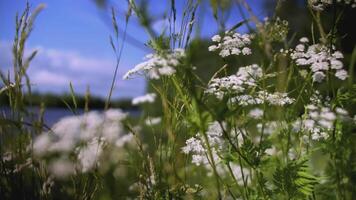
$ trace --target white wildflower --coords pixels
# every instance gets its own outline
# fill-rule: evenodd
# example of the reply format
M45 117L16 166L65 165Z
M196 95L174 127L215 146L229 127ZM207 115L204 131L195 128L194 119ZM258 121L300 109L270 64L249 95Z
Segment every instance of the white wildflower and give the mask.
M316 123L314 120L310 119L306 119L304 122L304 127L309 130L312 130L314 127Z
M147 61L144 62L137 65L132 69L127 72L123 77L123 79L127 79L131 77L132 75L137 74L145 74L151 79L158 79L162 76L168 76L172 75L176 72L175 68L180 64L182 59L185 57L185 53L183 49L176 49L170 52L168 51L161 54L150 54L146 56Z
M230 55L230 51L226 49L224 49L220 51L219 55L222 57L226 57ZM236 51L235 52L236 54Z
M167 66L162 66L164 67L158 68L158 71L160 75L164 75L169 76L175 73L176 71L173 67Z
M272 147L265 150L265 153L268 155L273 156L271 155L276 155L277 153L278 152L276 147L274 146L272 146Z
M334 122L338 119L342 120L348 115L347 111L341 108L337 107L334 112L328 107L320 106L312 104L306 105L306 113L303 115L305 116L301 121L299 120L295 121L293 126L298 128L292 129L295 131L307 131L311 133L312 140L317 140L326 139L329 137L329 133L334 127Z
M293 52L291 54L291 58L295 61L296 65L301 66L310 66L310 68L313 73L313 82L321 82L325 79L326 75L325 74L331 70L337 70L334 76L342 80L345 80L347 76L347 72L343 68L343 63L339 59L343 58L342 52L336 51L331 54L330 48L322 44L318 44L310 45L306 48L305 46L308 42L307 38L303 38L299 40L303 43L297 45Z
M97 165L99 165L98 159L102 152L103 148L102 146L103 144L100 140L99 138L93 138L92 141L90 141L88 145L79 149L78 158L79 162L80 160L81 167L81 171L85 173L86 172L87 172L93 168Z
M294 160L296 159L297 155L298 154L294 151L296 150L293 150L292 148L288 150L288 155L289 159Z
M335 51L332 55L333 57L337 59L341 59L344 58L343 54L339 51Z
M219 122L215 121L215 122L209 124L208 130L206 132L210 145L214 146L218 146L222 145L223 141L222 142L221 137L223 134L223 130Z
M54 161L50 163L49 168L50 171L55 177L60 178L64 178L75 173L75 165L70 161L69 160L60 158L60 159Z
M278 121L280 122L274 121L269 121L264 124L260 123L257 124L256 127L259 132L262 132L262 130L265 134L270 135L283 129L286 129L287 127L287 123L284 121ZM259 137L258 138L259 140Z
M312 76L314 82L316 82L321 83L324 79L326 76L323 72L319 71L315 72Z
M44 154L47 151L51 144L51 140L50 136L46 133L44 133L42 134L36 138L33 144L33 150L35 154L40 155Z
M51 176L50 175L44 183L43 182L42 188L40 192L43 195L49 195L51 192L52 188L54 184L53 177Z
M315 10L320 11L324 10L326 6L332 4L332 0L308 0L308 2L312 9L313 8Z
M322 11L327 7L333 4L335 2L332 0L308 0L310 6L315 10ZM355 8L356 6L356 0L336 0L335 3L340 4L348 5L352 7L350 8Z
M258 97L259 96L255 97L250 95L238 95L238 96L231 98L230 101L232 103L237 103L242 106L254 105L258 105L263 104L264 100Z
M145 123L147 126L151 126L159 124L161 121L162 120L161 117L155 117L153 118L149 117L145 120Z
M3 162L8 162L14 159L14 154L12 152L8 151L4 153L1 155L1 157Z
M186 141L186 145L182 148L182 152L186 154L192 154L192 163L198 166L202 164L206 166L206 168L209 164L208 158L206 152L207 152L205 140L201 138L199 133L194 137L190 138ZM213 153L213 158L217 164L220 161L220 157L216 154L224 147L224 141L222 137L223 133L222 126L221 128L220 123L216 122L213 122L209 124L209 126L207 132L206 132L208 140L209 143Z
M286 105L291 104L294 102L294 99L289 97L287 93L282 93L278 92L272 93L267 93L267 96L266 93L267 92L262 91L264 92L260 92L261 98L267 100L268 103L272 105L282 106ZM265 94L266 96L264 96Z
M322 108L319 117L320 115L320 118L330 121L334 121L336 119L336 115L331 111L330 110L329 108Z
M141 104L144 103L152 103L154 102L156 98L156 94L154 93L149 93L147 94L146 94L142 96L136 97L133 99L132 100L132 104L135 105Z
M31 168L33 167L33 163L31 158L27 158L24 163L19 164L15 164L15 167L13 171L11 172L16 173L18 173L22 171L22 170L27 168Z
M305 49L305 48L304 44L298 44L295 49L297 50L295 51L304 51Z
M205 150L201 143L200 139L197 139L194 137L191 138L186 141L186 146L183 147L182 150L185 154L189 154L191 152L198 153L205 152Z
M273 93L270 93L266 91L258 91L252 95L246 94L248 90L257 86L258 81L262 78L263 74L262 68L255 64L243 67L240 67L238 71L235 75L231 75L226 77L212 79L205 93L212 94L216 97L221 100L225 95L229 96L229 103L236 103L242 106L264 104L262 103L266 102L271 105L282 106L293 103L295 99L288 97L287 93L281 93L277 92ZM270 76L269 74L265 76Z
M258 91L254 96L250 95L240 95L233 98L231 100L232 103L238 103L238 104L243 106L252 105L259 105L265 103L276 106L283 106L291 104L294 102L294 98L288 97L288 93L279 93L281 92L270 93L266 91Z
M200 166L202 163L206 163L207 159L204 155L200 155L194 154L196 155L192 155L192 163L196 165L196 166Z
M121 137L117 140L116 139L115 145L118 147L123 147L123 146L131 141L132 141L133 137L133 135L131 134L127 134Z
M302 37L302 39L301 37L299 41L302 43L308 43L309 41L310 40L306 37Z
M341 80L346 80L346 79L348 76L348 74L346 70L340 69L342 70L337 70L337 73L336 71L335 76Z
M245 46L242 50L242 54L244 55L248 55L252 54L252 52L250 48L246 47Z
M254 109L249 112L249 116L255 119L260 119L263 115L264 113L262 109L256 108Z
M318 107L312 104L310 104L305 107L309 110L316 110Z
M348 115L348 111L342 108L338 107L335 109L335 110L337 114L347 116Z
M212 45L208 47L208 50L211 51L215 51L219 48L215 45Z
M236 164L231 164L231 166L230 166L232 170L233 174L235 177L239 185L244 185L244 181L243 178L245 178L245 180L247 183L248 184L252 181L246 177L249 177L250 175L250 170L249 170L245 168L241 168L241 166ZM244 176L242 175L243 173L244 175Z
M110 109L102 113L96 111L92 111L81 115L64 117L55 124L53 126L51 131L45 132L38 136L34 141L34 154L40 157L47 155L59 155L62 157L67 157L71 155L76 155L77 160L73 160L73 165L80 166L81 172L86 172L92 169L101 155L103 144L110 144L120 147L131 139L131 138L124 134L124 126L122 122L127 116L127 114L118 109ZM62 158L53 158L49 166L50 171L55 175L64 173L69 170L61 171L58 166L69 166L69 163L62 162ZM78 165L74 163L78 161ZM67 167L63 167L64 170Z
M222 98L225 92L231 93L239 93L252 86L256 86L256 82L263 76L262 69L257 65L255 64L239 68L238 72L234 75L229 76L220 78L216 78L212 80L208 87L208 89L204 92L208 93L213 94L218 98Z
M105 111L104 116L106 120L117 121L115 122L120 121L121 121L127 118L128 114L123 112L121 111L123 110L117 109L109 109Z
M78 116L79 122L78 123L80 127L79 128L80 130L74 134L72 135L77 135L80 133L79 138L80 136L80 139L87 141L93 138L99 132L101 132L101 130L103 127L102 125L104 121L104 117L97 111L93 111L87 113L82 116ZM85 131L80 131L84 129L85 126Z
M230 32L226 32L224 37L222 37L218 35L216 35L212 37L212 41L218 43L209 47L209 51L215 51L220 50L219 55L222 57L226 57L230 55L238 55L242 54L245 55L249 55L252 53L250 48L247 46L251 44L251 40L253 36L248 34L242 34Z
M339 60L334 59L330 61L331 67L331 69L334 69L339 70L343 68L343 63Z
M221 40L221 36L219 35L215 35L212 37L212 41L215 42L220 42Z

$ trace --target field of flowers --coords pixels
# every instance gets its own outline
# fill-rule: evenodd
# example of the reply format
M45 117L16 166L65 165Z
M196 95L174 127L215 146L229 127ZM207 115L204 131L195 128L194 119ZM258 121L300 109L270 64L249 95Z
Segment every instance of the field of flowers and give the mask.
M89 104L85 104L83 114L76 113L77 106L75 94L71 86L72 102L67 103L74 115L62 118L50 128L44 122L45 105L41 105L40 114L31 113L28 109L31 105L31 78L26 73L36 55L36 51L26 57L24 53L26 43L39 12L44 8L40 5L35 9L28 8L16 18L16 33L13 43L13 73L1 72L2 87L0 94L8 99L11 112L0 116L0 199L220 199L324 199L351 200L356 198L356 88L355 77L356 48L346 55L339 46L344 37L338 34L338 22L342 20L345 10L356 10L356 0L310 0L304 3L310 16L311 27L305 36L290 32L289 22L278 16L278 12L286 1L276 1L274 15L263 20L257 17L249 5L250 1L239 0L235 1L248 13L244 20L229 28L223 28L207 42L195 40L192 33L197 19L195 15L202 1L188 0L183 10L176 10L174 0L168 1L171 5L168 30L159 35L153 34L144 5L141 1L129 0L126 16L126 27L132 17L137 17L152 39L146 43L153 50L142 63L137 64L122 77L116 77L126 35L119 36L116 12L112 8L112 24L114 31L110 41L118 62L104 111L91 110ZM138 76L144 76L149 86L146 95L132 99L132 104L142 109L140 116L132 116L123 110L111 108L110 104L115 81L120 78L132 79ZM218 23L220 23L221 1L211 0L210 4ZM251 32L240 32L239 28L247 24L252 27ZM183 18L176 22L178 13Z

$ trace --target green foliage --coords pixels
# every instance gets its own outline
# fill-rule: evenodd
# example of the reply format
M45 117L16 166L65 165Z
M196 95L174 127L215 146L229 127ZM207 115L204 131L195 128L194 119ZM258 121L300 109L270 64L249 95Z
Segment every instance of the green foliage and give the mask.
M328 15L331 10L321 12L308 7L302 9L297 1L277 1L274 14L270 21L263 22L255 15L248 2L243 0L235 2L244 19L226 30L225 25L229 12L235 11L234 2L229 0L223 1L212 0L208 2L221 33L214 37L214 44L221 42L225 30L238 31L243 24L252 29L247 40L252 40L248 47L252 49L252 55L242 55L238 53L239 47L232 47L236 55L229 51L221 54L208 50L224 48L224 45L210 49L211 41L192 37L200 8L205 5L203 1L187 0L180 12L174 0L170 1L168 20L170 25L157 34L153 26L155 21L149 10L149 1L129 0L124 33L119 35L118 15L113 7L111 11L114 35L110 37L110 44L115 54L116 67L106 101L90 95L89 88L84 97L76 94L73 85L69 82L69 93L60 96L32 93L30 78L26 73L37 52L24 59L25 43L32 29L33 22L40 9L35 10L31 16L29 5L22 15L16 19L16 30L13 49L14 59L13 74L1 74L2 86L0 96L1 103L10 106L11 114L0 116L0 199L121 199L125 198L150 199L338 199L356 199L356 148L355 121L356 88L354 81L355 50L343 60L350 74L347 82L333 78L336 64L331 64L330 70L325 72L324 82L313 81L314 70L298 65L292 55L300 37L305 36L311 38L310 45L317 43L337 49L343 44L338 25L343 20ZM155 65L169 66L174 73L168 73L148 82L148 92L157 94L154 104L147 103L140 106L132 106L130 100L112 101L111 97L122 53L131 12L133 13L150 37L147 44L163 62ZM72 150L56 151L41 155L36 154L39 138L48 136L56 142L63 137L52 130L60 128L66 134L75 131L80 132L86 128L88 132L70 139L84 138L96 134L90 141L80 140ZM142 115L129 117L119 121L114 121L112 126L94 126L98 120L89 110L95 108L108 109L115 107L134 109L142 109ZM46 127L44 120L45 107L66 106L76 115L73 119L94 118L90 123L80 121L79 125L69 120L62 126ZM94 147L100 143L102 148L87 152L89 161L82 163L71 163L71 175L57 177L53 171L53 160L58 159L76 160L83 155L83 147ZM172 67L164 61L175 48L184 48L185 56L174 61ZM122 132L131 137L130 142L122 146L118 141L113 145L111 139L105 136L107 129L113 138ZM31 112L29 106L40 106L40 117ZM344 13L341 7L333 7L338 17ZM53 149L56 145L47 146L42 140L47 151ZM92 168L83 171L85 164L92 164ZM107 6L106 1L95 1L102 6ZM77 111L83 108L85 112L82 117ZM56 169L60 172L66 168L62 166ZM232 35L222 40L231 41ZM110 121L110 115L102 118ZM295 11L301 15L291 16ZM322 53L328 55L329 48ZM157 118L154 125L151 118ZM218 91L220 82L223 88ZM244 54L250 54L246 48Z
M290 161L286 166L282 167L278 167L273 175L273 181L276 188L275 191L279 193L285 194L290 199L294 199L305 198L312 195L315 186L318 182L316 177L309 173L307 164L307 160L297 160L295 161Z

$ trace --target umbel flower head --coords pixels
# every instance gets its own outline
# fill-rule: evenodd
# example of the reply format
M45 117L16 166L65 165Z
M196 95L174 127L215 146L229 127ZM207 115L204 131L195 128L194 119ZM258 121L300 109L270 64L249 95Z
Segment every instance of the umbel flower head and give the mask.
M207 145L200 135L199 133L194 137L189 138L191 139L186 140L186 146L182 147L182 152L186 154L192 154L192 163L193 163L198 166L202 164L205 165L209 165L209 161L207 155L206 156L207 149ZM220 159L217 153L224 148L224 141L222 137L223 131L220 125L217 121L210 123L207 132L206 132L209 144L213 148L214 156L214 160L219 163Z
M267 37L266 38L267 40L272 41L280 41L282 42L287 36L289 28L288 25L288 21L284 20L283 20L278 17L274 19L269 19L267 16L264 20L263 27L265 29Z
M199 133L194 137L187 139L184 147L182 147L182 152L185 154L191 154L192 158L191 162L197 166L201 166L205 168L209 171L208 176L211 176L213 173L213 168L212 170L210 159L213 159L216 164L216 169L220 175L229 176L228 169L223 163L222 155L226 154L228 150L228 145L224 139L223 134L223 130L222 125L226 130L226 124L224 123L220 124L219 122L215 121L210 123L206 132L207 137L207 141L203 139L202 135ZM232 170L239 184L243 185L242 174L241 170L245 170L245 175L249 174L248 170L240 168L241 166L231 163L230 169ZM241 132L237 132L231 131L231 135L237 138L238 142L242 145L243 141ZM212 158L209 158L208 151L207 142L209 143L212 153Z
M317 90L311 98L311 104L305 105L305 112L302 119L294 122L294 131L301 131L309 133L312 140L325 140L329 138L329 136L335 127L335 123L338 119L341 121L347 119L348 113L344 108L336 107L333 111L330 107L328 101L322 103L322 99L320 94Z
M132 99L132 104L135 105L146 103L152 103L154 102L156 98L156 94L154 93L149 93L142 96L139 96Z
M240 67L237 73L233 75L225 77L212 79L210 84L208 85L208 89L204 92L215 95L217 98L222 99L224 95L226 92L231 93L240 93L251 87L256 86L256 82L262 77L262 69L257 64L253 64L253 65L246 66L244 67Z
M287 93L283 93L279 92L270 93L264 90L260 90L258 91L256 87L258 82L263 76L263 71L261 67L255 64L243 67L240 67L238 71L235 75L231 75L226 77L212 79L211 83L208 86L208 88L205 93L214 95L217 98L221 100L226 96L229 97L230 103L237 104L242 105L240 106L257 105L267 103L271 105L280 106L291 104L294 102L294 99L289 97ZM255 87L255 92L251 93L248 91Z
M310 68L313 73L312 77L314 82L322 82L325 78L327 72L334 70L336 71L334 75L339 79L344 80L348 77L347 71L343 69L343 64L340 59L342 59L343 55L340 51L336 51L332 52L329 47L328 47L323 44L317 44L309 45L309 40L306 38L301 38L300 41L301 43L297 45L291 54L291 58L295 61L296 65L301 66L310 66Z
M142 74L146 75L149 79L158 79L162 76L168 76L173 75L176 71L176 67L180 64L182 60L185 56L185 53L183 49L173 49L175 50L158 53L149 54L145 57L147 60L137 65L132 69L127 72L123 77L123 79L128 79L134 75L137 74Z
M44 157L48 155L60 155L56 158L51 160L49 170L55 175L75 173L74 167L80 171L87 172L97 165L99 158L103 151L104 145L109 144L119 148L129 141L131 140L132 135L125 134L124 127L122 122L127 116L127 114L118 109L110 109L102 113L95 111L88 112L82 115L65 117L60 120L52 127L51 131L45 132L40 135L34 140L33 149L35 155L39 157ZM74 154L75 154L76 160L71 160L67 158Z
M227 31L223 37L219 36L221 35L216 35L212 37L212 41L217 43L209 47L209 51L220 51L219 54L222 57L226 57L230 55L241 55L239 54L246 55L250 55L252 52L250 48L247 46L251 44L251 40L253 37L253 35L247 34L242 34L235 32L236 33Z
M334 2L333 0L308 0L308 2L311 8L313 8L315 10L322 11L327 7L333 4ZM338 0L334 1L339 4L349 5L353 8L355 8L356 6L356 0Z

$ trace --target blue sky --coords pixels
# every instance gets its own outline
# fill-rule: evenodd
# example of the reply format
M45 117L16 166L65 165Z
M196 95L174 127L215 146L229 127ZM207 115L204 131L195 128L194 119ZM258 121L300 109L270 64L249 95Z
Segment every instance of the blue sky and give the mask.
M109 11L98 7L93 0L28 0L33 9L40 3L45 3L46 7L37 18L34 29L27 44L27 52L34 50L39 51L28 72L33 83L33 89L42 92L61 93L69 91L69 81L73 83L76 92L83 94L89 85L92 95L105 97L110 87L115 65L115 58L108 39L112 31ZM128 70L141 62L143 58L150 51L144 44L149 38L134 16L128 27L128 33L137 43L127 42L125 45L113 96L115 98L134 97L145 93L145 79L138 77L124 82L121 77ZM1 23L0 40L0 69L5 72L11 67L11 43L14 33L14 24L16 12L21 12L26 4L26 0L0 0L0 19ZM212 17L212 12L207 6L199 20L204 19L201 33L203 37L209 37L217 32L217 26ZM170 7L167 0L151 0L149 4L150 11L156 16L161 16ZM126 9L126 0L116 0L112 5L117 9L120 29L124 26L124 13ZM260 8L264 0L249 0L259 17L263 18L267 15ZM233 11L227 24L231 26L242 19ZM158 20L154 26L157 32L162 31L167 21ZM182 10L185 0L178 0L178 14Z

